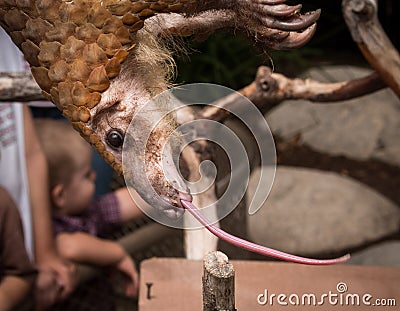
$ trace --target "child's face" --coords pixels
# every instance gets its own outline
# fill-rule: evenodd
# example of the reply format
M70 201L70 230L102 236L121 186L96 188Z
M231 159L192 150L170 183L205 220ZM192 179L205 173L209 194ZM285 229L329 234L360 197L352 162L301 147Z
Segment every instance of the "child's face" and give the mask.
M86 209L93 198L94 193L95 189L95 173L92 169L91 162L92 155L91 151L88 151L87 154L80 154L78 162L78 168L73 175L69 184L65 187L66 203L66 212L69 216L82 214Z

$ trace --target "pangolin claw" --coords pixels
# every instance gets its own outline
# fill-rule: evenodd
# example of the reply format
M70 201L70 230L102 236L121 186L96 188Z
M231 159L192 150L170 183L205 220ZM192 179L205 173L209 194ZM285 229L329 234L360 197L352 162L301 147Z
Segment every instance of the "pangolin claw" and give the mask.
M291 32L288 38L283 42L284 46L288 49L295 48L302 46L308 42L313 36L315 34L316 28L317 28L315 24L311 26L306 30L300 33Z
M279 37L280 40L275 44L270 42L270 46L275 49L279 50L280 49L288 49L297 48L302 46L308 42L313 36L316 30L316 25L314 24L304 31L300 33L298 32L293 32L287 33L286 32L287 36L280 38Z
M255 1L260 4L274 5L281 4L286 2L286 0L257 0L259 1Z
M276 19L270 16L260 16L260 18L264 24L268 27L286 31L301 31L308 28L312 25L317 21L321 13L320 9L315 11L311 12L301 15L297 14L293 14L289 16L285 19Z
M283 4L276 4L278 5L264 6L262 7L262 11L267 14L272 16L279 17L285 17L290 16L297 13L301 10L302 5L290 6Z

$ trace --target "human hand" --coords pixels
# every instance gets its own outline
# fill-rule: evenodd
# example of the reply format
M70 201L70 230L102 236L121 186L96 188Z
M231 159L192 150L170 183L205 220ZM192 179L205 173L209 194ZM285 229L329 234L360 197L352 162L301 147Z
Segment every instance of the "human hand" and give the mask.
M64 300L75 288L77 284L77 279L76 266L73 264L62 259L58 256L47 256L46 260L42 260L38 265L39 274L38 275L35 288L35 298L36 310L45 310L55 303Z
M38 274L36 280L34 292L35 304L35 310L38 311L46 310L55 303L61 292L61 288L57 281L57 276L54 270L48 269L39 269Z
M77 266L69 261L65 260L58 256L46 263L57 275L57 282L61 288L61 291L59 296L59 300L63 300L69 296L76 287L78 283L77 270Z
M125 293L125 295L129 297L133 297L133 298L138 296L139 282L139 278L138 273L135 267L135 265L131 257L127 254L116 264L116 268L126 276Z

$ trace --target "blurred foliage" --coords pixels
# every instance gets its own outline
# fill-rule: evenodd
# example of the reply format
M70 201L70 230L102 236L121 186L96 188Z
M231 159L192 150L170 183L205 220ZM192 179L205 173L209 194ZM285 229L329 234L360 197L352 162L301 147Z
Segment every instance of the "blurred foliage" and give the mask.
M213 35L207 40L203 42L188 41L189 54L176 58L177 62L178 73L176 83L206 82L220 84L235 89L239 89L253 81L258 67L263 64L272 67L276 71L292 77L312 66L331 63L340 64L350 64L367 65L352 38L343 19L341 11L341 0L324 1L316 0L288 0L287 4L303 3L303 12L321 8L322 13L318 23L316 33L310 42L300 48L288 51L273 51L269 49L265 51L256 48L252 42L238 33L221 33ZM399 34L395 21L398 15L399 0L379 0L379 17L383 26L392 40L397 46Z
M178 77L180 83L205 82L220 84L236 89L241 87L254 80L255 68L264 63L264 56L252 46L246 39L241 36L233 36L229 34L217 34L202 42L191 42L189 54L178 60Z
M258 67L264 65L274 68L278 71L294 76L311 65L311 60L315 57L321 57L321 49L303 47L303 48L290 51L262 51L256 47L246 38L238 34L235 37L230 34L215 34L207 40L203 42L191 42L190 47L191 51L186 55L177 59L178 76L177 83L186 83L203 82L220 84L234 89L238 89L245 86L253 81Z

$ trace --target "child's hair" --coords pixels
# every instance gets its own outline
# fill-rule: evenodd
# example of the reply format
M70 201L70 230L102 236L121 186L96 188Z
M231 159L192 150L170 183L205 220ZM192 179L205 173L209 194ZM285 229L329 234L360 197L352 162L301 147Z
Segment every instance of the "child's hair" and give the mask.
M77 170L77 159L91 149L89 144L75 131L69 123L62 120L46 119L35 119L35 128L47 160L49 172L49 182L51 188L60 183L65 184L69 183L73 175Z

